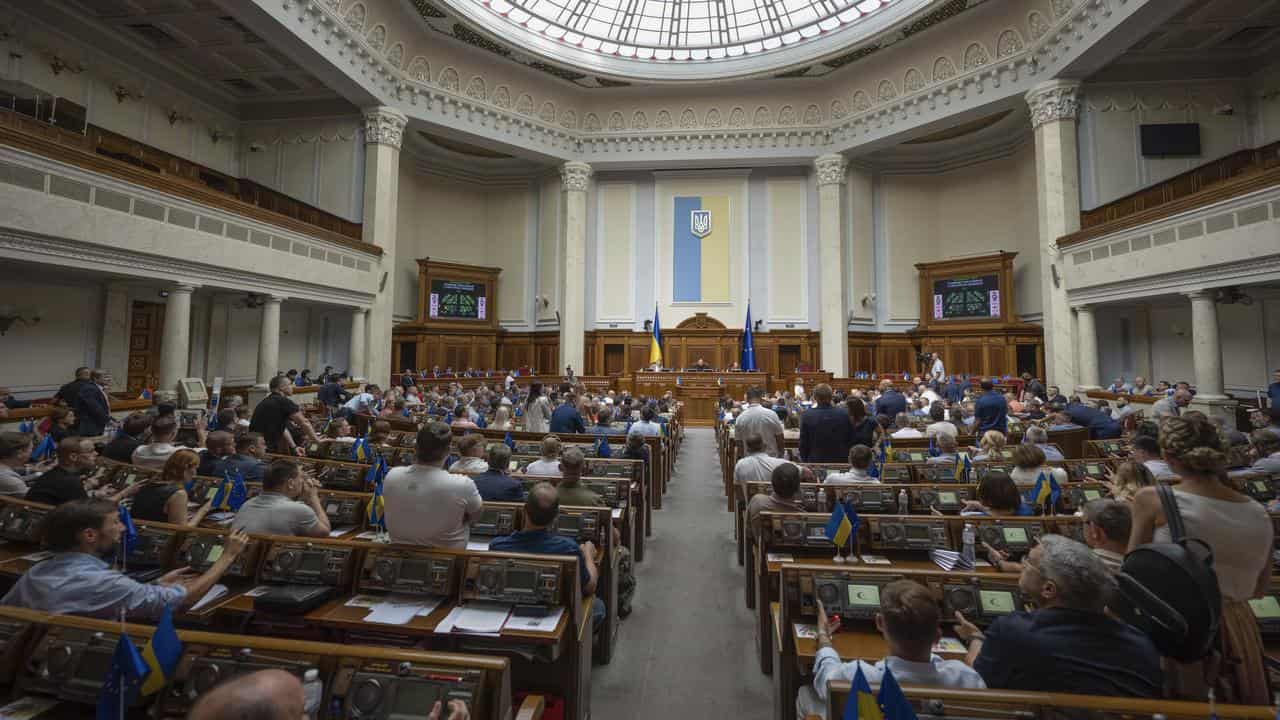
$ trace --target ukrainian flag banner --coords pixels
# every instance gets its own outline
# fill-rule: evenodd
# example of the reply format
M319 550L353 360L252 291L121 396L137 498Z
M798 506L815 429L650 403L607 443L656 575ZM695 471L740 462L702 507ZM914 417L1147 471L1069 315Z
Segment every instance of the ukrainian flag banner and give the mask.
M183 646L176 633L172 618L172 612L170 606L165 606L162 615L150 640L142 653L142 658L149 669L141 688L141 694L145 696L153 694L161 690L172 676L182 655Z
M1047 502L1052 506L1056 506L1060 495L1061 489L1052 473L1041 471L1038 476L1035 484L1028 498L1028 502L1035 508L1044 508Z
M840 547L844 546L853 532L854 527L842 503L837 502L825 527L825 535L835 546Z
M861 663L858 662L854 677L851 682L850 693L845 705L842 720L884 720L884 716L865 676L862 670Z
M732 225L729 196L724 195L674 196L672 269L673 281L673 301L678 302L727 302L731 300L729 277L730 260L729 253Z
M660 368L662 364L662 351L659 312L656 305L652 329L649 360L650 365L656 363Z
M383 483L380 477L374 487L373 495L369 503L367 513L367 523L369 527L377 529L385 529L385 502L383 492Z
M968 453L962 452L957 454L957 460L954 469L954 481L958 483L968 483L972 470L972 462Z

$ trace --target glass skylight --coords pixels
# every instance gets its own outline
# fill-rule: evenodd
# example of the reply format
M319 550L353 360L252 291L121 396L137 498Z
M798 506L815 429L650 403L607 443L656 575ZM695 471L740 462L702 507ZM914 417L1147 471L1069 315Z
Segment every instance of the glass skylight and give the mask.
M690 61L701 62L741 58L793 46L863 21L902 0L457 0L474 4L530 32L573 49L615 58L663 63Z

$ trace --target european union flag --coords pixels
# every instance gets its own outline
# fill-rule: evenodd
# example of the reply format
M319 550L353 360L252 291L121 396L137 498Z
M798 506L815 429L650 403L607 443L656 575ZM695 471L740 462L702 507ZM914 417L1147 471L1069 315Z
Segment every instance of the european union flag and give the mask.
M522 408L517 405L514 411L514 417L518 418L522 417L523 413Z
M487 423L483 414L479 414L476 423L477 427L483 429L487 427Z
M51 435L47 434L34 449L30 457L29 462L35 463L55 457L57 450L56 445Z
M940 455L940 451L936 447L934 438L933 434L928 437L928 453L930 457L937 457Z
M166 605L154 632L142 653L142 657L149 671L141 687L141 695L148 696L160 691L172 676L182 655L183 647L174 627L171 608Z
M917 720L917 716L891 671L886 663L884 673L876 699L884 720Z
M119 521L123 527L123 531L121 537L121 552L126 557L137 540L137 531L128 508L121 504L118 508Z
M149 388L144 388L140 395L140 399L152 400L153 396L153 391Z
M248 495L242 472L237 468L233 478L229 471L224 472L224 479L217 489L211 504L211 509L215 511L238 511L247 499Z
M872 692L869 684L862 670L861 663L858 663L842 716L842 720L884 720L884 716Z
M843 503L836 503L825 529L826 536L835 546L843 546L855 529L847 514Z
M503 443L506 445L514 452L516 448L516 444L509 431L504 435Z
M34 433L35 429L35 424L33 420L29 419L19 422L18 432L26 434Z
M743 371L756 371L754 351L754 341L750 307L748 302L740 363L740 366Z
M96 714L96 720L122 720L125 716L125 711L136 698L148 669L132 640L125 634L121 634L117 643L110 667L99 695Z
M597 438L595 449L597 457L606 458L611 457L611 449L606 436L602 435Z

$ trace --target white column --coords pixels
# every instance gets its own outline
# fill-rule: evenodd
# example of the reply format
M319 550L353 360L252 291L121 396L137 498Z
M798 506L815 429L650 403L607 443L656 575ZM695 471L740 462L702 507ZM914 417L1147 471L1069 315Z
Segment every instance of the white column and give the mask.
M827 154L817 158L814 163L818 188L818 235L820 271L819 275L820 289L819 298L820 354L821 369L833 373L835 377L848 377L848 318L846 298L843 205L847 166L847 160L841 154Z
M366 320L367 308L354 308L351 315L350 338L348 365L349 371L353 379L357 381L364 381L366 377L365 371L366 353Z
M190 345L191 301L195 286L190 284L180 284L171 288L167 299L161 344L160 371L159 390L176 392L180 378L187 377Z
M280 315L283 298L275 295L266 297L265 303L262 308L259 345L256 389L262 389L267 388L270 381L277 374L279 366Z
M97 366L108 371L113 375L115 389L124 389L127 383L129 346L131 331L131 302L127 286L115 282L106 284L104 296L102 332L99 338Z
M566 366L572 366L576 375L584 372L586 273L586 196L592 169L587 163L570 161L560 167L564 195L563 232L565 246L562 301L560 325L560 366L555 372L563 372Z
M1218 316L1216 308L1214 289L1208 289L1185 293L1191 302L1192 310L1191 330L1192 334L1194 373L1197 400L1215 400L1225 398Z
M392 347L392 329L395 298L397 206L399 157L403 133L407 120L406 116L391 107L380 106L364 109L366 153L362 240L383 250L377 280L381 285L369 310L364 374L376 384L390 383Z
M1076 307L1077 318L1077 342L1079 358L1079 378L1077 387L1083 389L1096 389L1100 387L1098 348L1094 307L1086 304Z
M1077 377L1070 310L1067 302L1065 285L1061 279L1063 256L1056 244L1059 237L1077 231L1080 226L1079 173L1076 131L1079 82L1055 80L1039 84L1026 94L1035 134L1040 257L1046 372L1048 382L1063 388L1076 387Z

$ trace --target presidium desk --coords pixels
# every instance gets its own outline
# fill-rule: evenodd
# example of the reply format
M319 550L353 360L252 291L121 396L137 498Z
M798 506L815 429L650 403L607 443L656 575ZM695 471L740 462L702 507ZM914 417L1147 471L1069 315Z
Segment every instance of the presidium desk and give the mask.
M743 398L748 388L758 386L767 390L769 386L769 374L760 371L740 372L701 371L691 372L667 372L641 371L634 375L635 394L660 397L669 389L684 406L684 422L691 426L713 426L716 420L718 400L725 395L739 399Z

